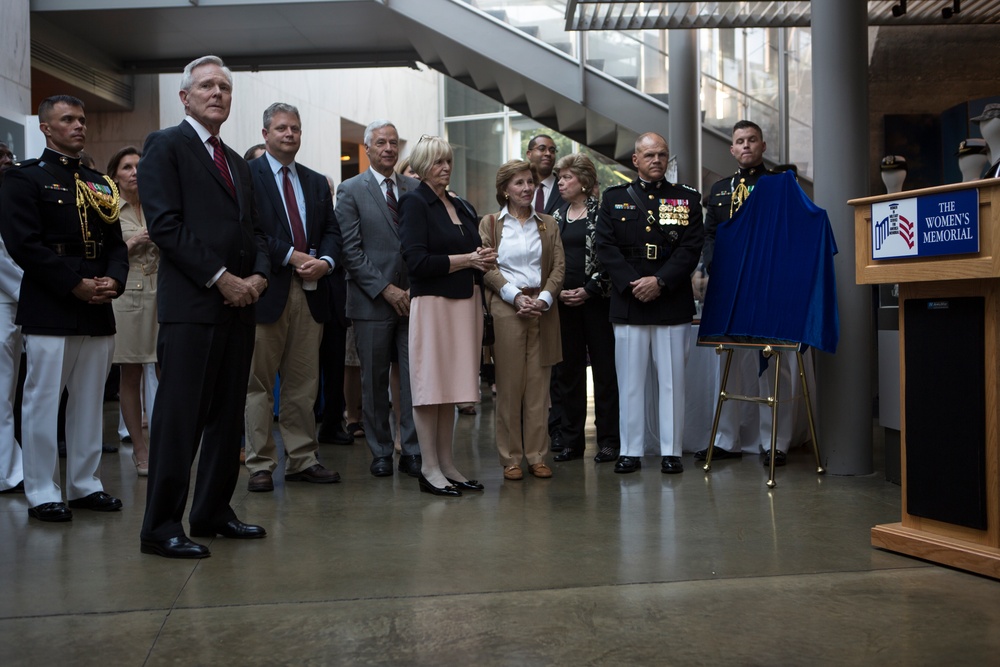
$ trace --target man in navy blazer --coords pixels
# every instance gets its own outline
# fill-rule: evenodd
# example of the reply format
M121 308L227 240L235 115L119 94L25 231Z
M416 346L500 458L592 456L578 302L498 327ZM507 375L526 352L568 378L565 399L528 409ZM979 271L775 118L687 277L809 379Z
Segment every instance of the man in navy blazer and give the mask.
M154 132L146 140L140 165L139 188L151 240L158 246L161 256L158 277L158 312L160 324L157 349L161 372L151 426L151 448L146 509L141 534L141 552L172 558L203 558L210 555L207 548L188 539L181 523L190 485L190 468L202 444L190 516L190 534L195 537L264 538L264 528L240 522L230 504L240 472L239 454L243 416L255 328L254 304L267 287L269 270L264 229L260 227L255 208L252 180L246 161L219 140L219 130L229 115L232 101L232 74L218 57L204 55L185 66L179 93L187 117L177 126Z
M275 102L264 111L262 132L267 152L249 163L254 185L258 214L267 234L271 268L269 287L256 306L257 329L246 404L246 465L252 474L247 489L256 492L273 491L272 475L279 462L273 430L273 396L276 373L280 373L279 424L285 451L285 480L324 483L338 482L341 475L319 464L314 408L319 380L319 352L324 323L332 317L328 296L329 284L323 278L333 271L340 254L341 234L334 212L331 192L325 177L294 161L301 144L301 118L296 106Z

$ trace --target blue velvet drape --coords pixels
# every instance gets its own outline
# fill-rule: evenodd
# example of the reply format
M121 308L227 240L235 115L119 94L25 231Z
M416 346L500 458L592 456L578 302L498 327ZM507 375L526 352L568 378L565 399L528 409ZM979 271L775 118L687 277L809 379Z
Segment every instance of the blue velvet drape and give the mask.
M722 336L778 339L810 345L829 353L835 353L839 337L839 325L833 257L837 249L828 215L807 197L791 172L761 177L751 195L732 219L718 226L715 252L698 336Z

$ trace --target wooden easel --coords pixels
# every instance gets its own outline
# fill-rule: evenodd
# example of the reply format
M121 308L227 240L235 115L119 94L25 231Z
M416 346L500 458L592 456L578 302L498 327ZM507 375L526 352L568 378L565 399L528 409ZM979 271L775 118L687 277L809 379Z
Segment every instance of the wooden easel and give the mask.
M729 400L741 401L767 405L771 410L771 430L769 476L766 484L769 489L775 488L775 460L777 438L781 359L782 353L795 352L807 410L810 434L817 467L817 474L825 474L821 461L810 395L799 344L786 341L750 339L745 340L719 339L713 338L699 339L698 344L702 346L714 346L717 354L726 356L721 384L703 470L710 473L714 445L723 406ZM730 394L726 391L732 360L733 349L756 349L766 358L774 357L775 369L775 380L772 394L766 397Z

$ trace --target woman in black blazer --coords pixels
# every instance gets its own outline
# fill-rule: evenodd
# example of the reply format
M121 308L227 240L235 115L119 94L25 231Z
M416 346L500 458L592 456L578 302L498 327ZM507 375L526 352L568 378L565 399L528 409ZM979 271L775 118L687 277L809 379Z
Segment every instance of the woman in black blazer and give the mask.
M460 496L462 490L482 490L482 485L458 472L452 458L455 404L476 401L479 394L478 373L483 323L481 287L483 273L495 266L496 252L481 247L476 213L467 204L448 193L453 157L451 146L439 137L425 137L418 143L410 157L411 166L421 179L420 187L400 198L400 240L410 279L409 369L414 421L420 445L422 465L419 481L421 491L444 496Z

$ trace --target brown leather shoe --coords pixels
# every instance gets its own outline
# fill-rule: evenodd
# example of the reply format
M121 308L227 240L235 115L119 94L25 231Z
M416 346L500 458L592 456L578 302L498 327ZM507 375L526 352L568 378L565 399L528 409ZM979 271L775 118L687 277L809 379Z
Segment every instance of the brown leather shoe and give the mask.
M258 471L251 474L248 484L248 491L253 492L272 492L274 488L272 476L272 473L268 471Z
M549 467L544 463L530 464L529 470L531 474L538 478L551 478L553 473Z
M298 481L322 484L339 482L341 478L340 474L336 471L325 469L321 464L317 463L299 472L285 475L285 481Z
M513 465L505 467L503 475L505 479L512 480L521 480L523 477L523 472L520 466Z

